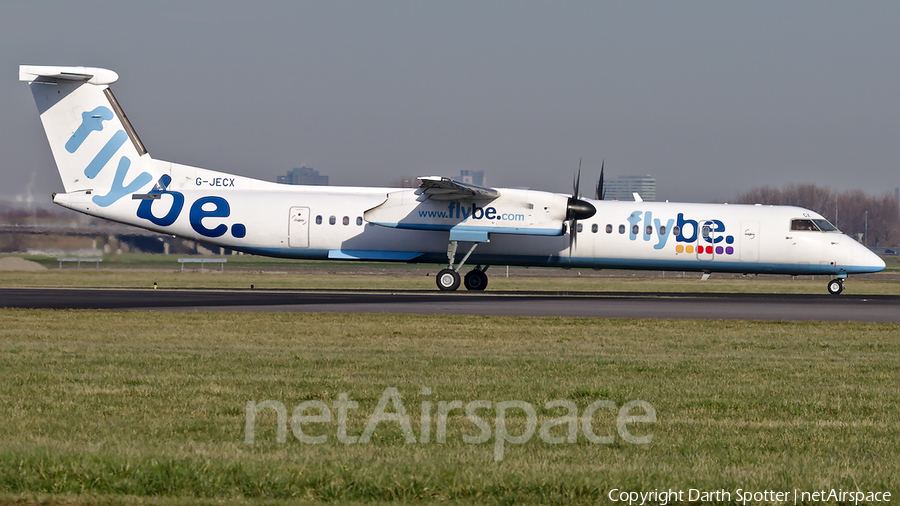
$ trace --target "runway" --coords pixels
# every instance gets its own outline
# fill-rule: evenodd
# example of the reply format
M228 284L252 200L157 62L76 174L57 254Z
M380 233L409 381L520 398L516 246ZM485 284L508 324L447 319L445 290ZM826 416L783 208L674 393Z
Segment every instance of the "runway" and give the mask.
M424 314L428 315L485 315L508 316L692 319L724 319L778 321L813 321L900 322L900 296L872 295L867 296L839 295L650 293L575 292L571 293L543 292L456 292L452 293L408 291L270 291L248 290L202 290L2 288L0 292L0 307L28 308L119 310L303 312Z

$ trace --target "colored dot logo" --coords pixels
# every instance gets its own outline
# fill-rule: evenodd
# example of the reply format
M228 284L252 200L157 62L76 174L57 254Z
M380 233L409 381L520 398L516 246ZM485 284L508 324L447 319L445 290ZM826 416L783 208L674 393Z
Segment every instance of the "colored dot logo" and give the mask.
M712 254L714 253L720 255L724 254L727 255L734 255L734 250L733 246L716 246L714 247L710 245L706 246L696 246L696 254ZM691 245L684 245L678 244L675 248L676 253L684 253L691 254L695 252L695 246Z

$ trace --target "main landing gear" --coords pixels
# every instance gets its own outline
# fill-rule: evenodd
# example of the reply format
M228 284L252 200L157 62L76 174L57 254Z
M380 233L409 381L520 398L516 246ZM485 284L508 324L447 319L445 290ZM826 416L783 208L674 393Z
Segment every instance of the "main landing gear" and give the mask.
M467 290L483 291L486 288L488 281L487 275L485 273L487 266L483 269L479 266L464 275L464 284Z
M454 291L458 289L461 283L461 279L459 271L479 243L474 243L463 258L454 269L453 264L455 258L458 242L454 240L450 242L448 249L448 267L439 271L436 277L436 283L438 288L443 291ZM489 280L485 273L489 266L480 267L480 265L471 271L465 274L463 281L467 290L481 291L485 289Z
M835 278L828 282L827 288L829 293L833 295L839 295L843 290L843 280L839 278Z

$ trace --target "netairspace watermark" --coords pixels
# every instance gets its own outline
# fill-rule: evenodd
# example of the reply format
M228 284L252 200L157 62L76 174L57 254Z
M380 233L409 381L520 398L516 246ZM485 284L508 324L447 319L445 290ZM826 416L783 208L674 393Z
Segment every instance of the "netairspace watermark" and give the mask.
M494 461L503 461L506 444L522 445L528 442L537 431L541 440L548 444L575 444L578 440L579 425L584 439L595 444L612 444L617 439L615 435L598 436L594 429L593 416L600 410L616 410L617 406L613 400L597 400L588 405L579 415L579 407L571 400L553 400L545 403L544 410L565 409L565 414L547 421L538 429L537 411L532 404L519 400L500 401L476 400L465 404L460 400L434 402L427 400L421 402L418 438L413 430L411 418L407 413L398 388L386 387L382 394L362 433L358 436L348 434L349 411L359 409L359 403L350 399L349 394L341 392L331 406L320 400L307 400L297 405L292 414L290 426L295 439L307 444L323 444L329 440L328 434L313 436L304 433L304 425L337 423L335 438L342 444L368 444L379 424L398 423L407 444L427 444L432 442L432 429L434 429L434 443L446 444L448 419L453 411L463 412L479 434L463 434L462 439L466 444L484 444L494 437ZM629 424L657 422L656 411L650 403L640 400L632 400L619 407L616 419L616 431L623 441L634 444L649 444L653 438L652 434L636 436L629 431ZM255 443L257 412L271 408L277 413L276 442L285 443L287 439L287 408L280 402L272 399L259 402L247 401L246 407L245 444ZM507 417L518 413L525 414L525 428L520 434L512 434L507 428ZM551 430L559 426L565 426L565 435L552 435ZM425 387L420 392L424 397L432 394L431 388ZM493 411L493 426L488 422ZM336 421L332 410L337 412Z
M631 491L614 488L608 492L607 497L610 502L626 504L630 506L656 505L663 506L679 503L707 503L707 502L740 504L744 505L765 503L806 504L821 502L855 504L891 503L891 492L834 489L822 490L802 490L796 489L784 491L774 490L748 490L740 488L732 491L723 489L714 490L686 489L673 489L646 491Z

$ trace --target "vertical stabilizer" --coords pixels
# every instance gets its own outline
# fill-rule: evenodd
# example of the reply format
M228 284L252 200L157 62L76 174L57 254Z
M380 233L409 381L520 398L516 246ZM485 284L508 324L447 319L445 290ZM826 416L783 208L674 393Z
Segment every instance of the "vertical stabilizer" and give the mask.
M92 194L91 200L99 207L107 207L119 200L150 187L160 177L153 170L150 158L127 118L109 88L109 84L117 80L117 74L110 70L85 67L24 66L20 67L20 80L29 83L66 193L83 191Z

